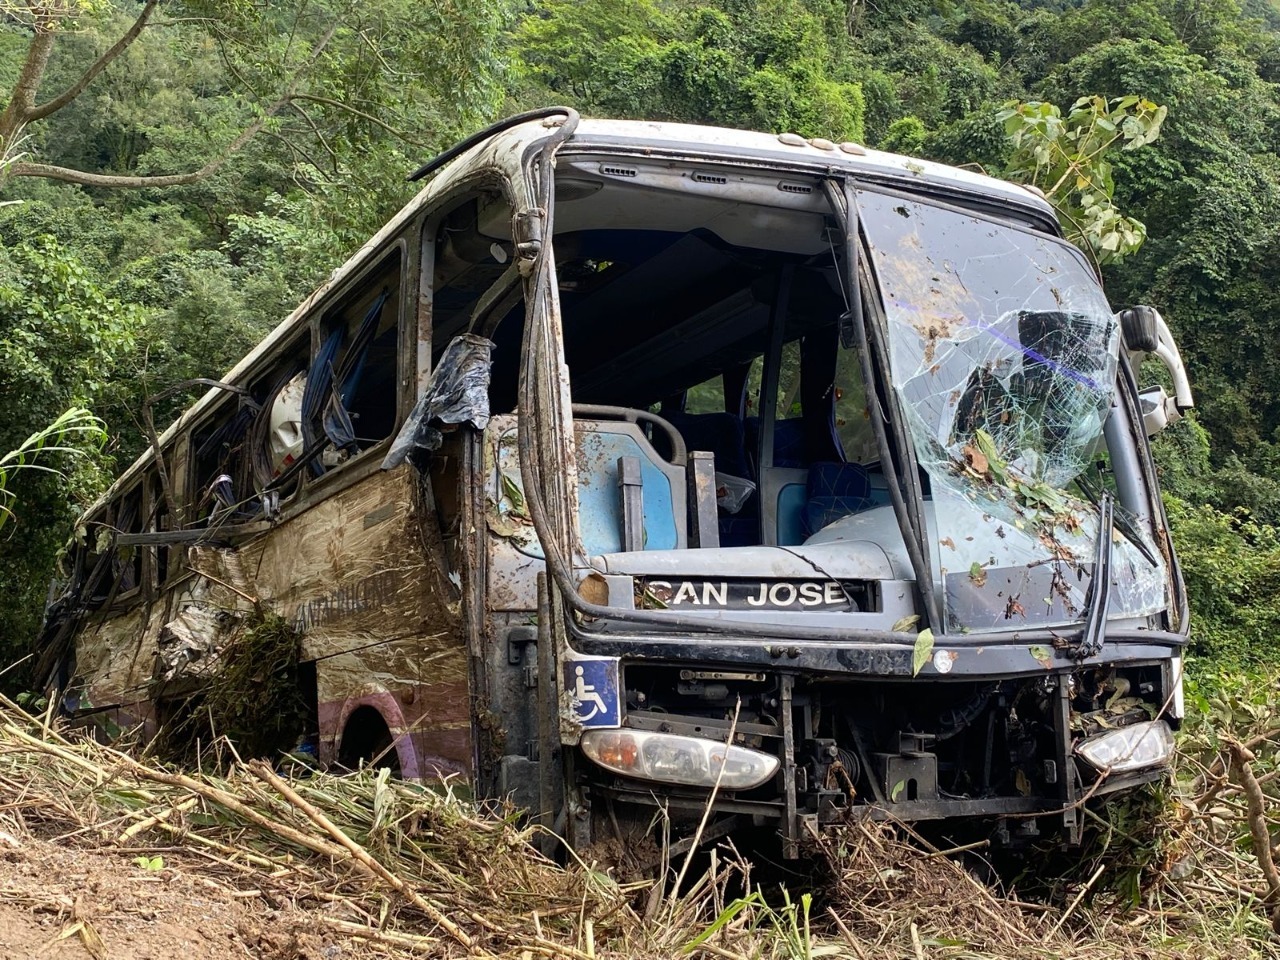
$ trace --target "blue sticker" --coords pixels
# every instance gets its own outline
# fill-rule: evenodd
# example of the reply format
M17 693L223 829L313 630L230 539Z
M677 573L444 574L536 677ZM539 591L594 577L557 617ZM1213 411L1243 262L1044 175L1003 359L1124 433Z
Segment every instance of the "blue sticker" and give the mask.
M564 663L564 683L572 698L573 719L585 728L602 728L619 727L621 723L618 662L616 658L582 658L569 660Z

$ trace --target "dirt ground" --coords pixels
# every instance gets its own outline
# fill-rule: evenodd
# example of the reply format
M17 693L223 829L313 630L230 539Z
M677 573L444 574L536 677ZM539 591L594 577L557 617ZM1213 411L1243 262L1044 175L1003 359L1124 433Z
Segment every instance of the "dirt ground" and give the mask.
M183 868L182 860L165 855L165 868L153 871L138 865L130 855L97 852L37 839L17 839L0 833L0 960L26 960L35 956L60 960L224 960L240 956L269 960L351 960L372 956L369 944L320 929L316 913L253 891L238 891Z

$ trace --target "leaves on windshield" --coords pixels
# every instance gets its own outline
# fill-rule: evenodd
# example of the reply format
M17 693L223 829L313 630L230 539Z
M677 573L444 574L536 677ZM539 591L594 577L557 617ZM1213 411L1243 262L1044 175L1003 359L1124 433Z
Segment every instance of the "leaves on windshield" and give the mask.
M945 589L944 614L949 629L1006 628L1031 623L1072 623L1083 611L1097 543L1098 509L1065 489L1107 448L1103 428L1111 411L1119 358L1119 328L1104 294L1079 251L1052 236L959 210L861 190L858 195L860 222L869 242L887 321L891 381L907 419L918 460L929 476L932 503L928 513L936 571ZM1112 614L1150 612L1164 605L1165 576L1127 542L1117 547L1119 580Z

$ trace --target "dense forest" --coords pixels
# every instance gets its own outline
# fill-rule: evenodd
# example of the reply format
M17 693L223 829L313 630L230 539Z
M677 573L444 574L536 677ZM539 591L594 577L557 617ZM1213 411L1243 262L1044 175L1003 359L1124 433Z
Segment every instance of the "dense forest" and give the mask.
M0 487L16 517L0 533L0 633L8 653L20 653L37 628L55 558L80 507L144 446L148 411L161 425L197 394L179 390L150 406L143 401L193 377L219 376L412 194L405 174L458 138L497 116L548 103L568 103L587 114L679 120L843 139L1010 176L1029 176L1009 123L1012 102L1053 104L1064 118L1081 97L1102 97L1101 120L1122 96L1166 109L1160 129L1107 154L1105 215L1128 217L1128 242L1101 257L1112 304L1156 304L1176 331L1197 391L1198 413L1158 440L1158 455L1195 610L1195 644L1205 664L1248 665L1280 653L1280 406L1280 344L1268 325L1280 302L1280 8L1267 0L615 0L470 0L466 3L208 0L0 0L0 152L0 451L11 450L71 407L86 406L106 422L107 440L62 463L67 475L22 471Z

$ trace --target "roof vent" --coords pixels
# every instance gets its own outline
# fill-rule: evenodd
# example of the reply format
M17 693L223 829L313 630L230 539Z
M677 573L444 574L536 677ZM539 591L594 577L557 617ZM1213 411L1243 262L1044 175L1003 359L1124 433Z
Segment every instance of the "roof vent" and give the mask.
M794 133L784 133L777 136L778 141L786 145L793 146L807 146L809 142L799 135Z
M812 185L793 181L778 181L777 188L782 192L792 194L805 195L812 194L814 189Z
M601 173L608 176L628 178L634 178L638 176L638 169L612 165L602 164L600 168Z
M696 182L710 184L723 185L727 184L728 180L727 176L713 174L702 172L694 172L691 179Z

